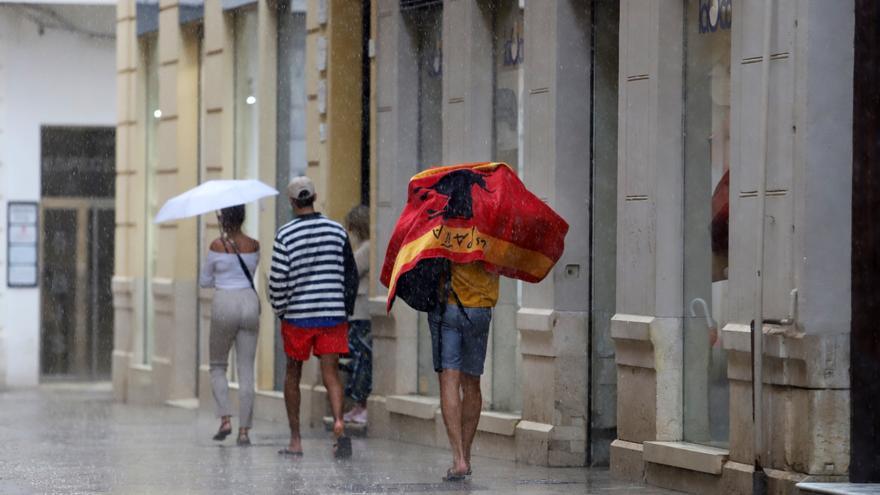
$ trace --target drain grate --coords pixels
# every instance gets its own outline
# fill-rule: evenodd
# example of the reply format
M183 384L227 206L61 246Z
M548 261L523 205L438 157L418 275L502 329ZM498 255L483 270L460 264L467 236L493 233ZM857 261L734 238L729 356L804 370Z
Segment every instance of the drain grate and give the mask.
M390 493L415 493L438 492L459 492L463 491L467 492L488 490L486 487L471 484L464 482L460 483L440 482L436 483L384 483L362 484L334 484L327 486L332 490L346 493L359 494Z

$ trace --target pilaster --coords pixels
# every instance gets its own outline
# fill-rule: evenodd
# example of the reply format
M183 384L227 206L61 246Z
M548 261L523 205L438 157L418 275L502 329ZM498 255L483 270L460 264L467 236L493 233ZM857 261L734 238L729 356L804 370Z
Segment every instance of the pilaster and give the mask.
M360 203L362 106L362 3L343 0L327 0L323 2L312 0L307 3L307 44L306 65L307 93L307 173L315 182L317 195L317 209L336 221L341 221L351 208ZM320 4L326 10L319 13Z
M449 164L492 160L493 149L491 137L493 133L493 19L486 2L445 0L443 6L443 100L442 104L443 124L443 162Z
M115 160L116 164L115 203L114 277L112 285L114 305L114 339L112 355L112 378L114 397L123 402L127 397L130 366L134 357L134 340L140 325L138 306L137 288L143 286L142 253L143 248L134 241L142 231L139 217L142 213L143 195L136 193L143 190L144 179L143 168L143 157L137 153L142 149L138 133L138 100L139 64L135 0L120 0L117 5L116 22L116 80L117 116Z
M522 306L518 311L516 324L521 336L523 404L522 420L540 425L549 432L548 441L539 435L526 435L518 441L518 458L535 461L536 450L546 449L546 464L560 466L584 465L587 451L588 327L590 251L589 236L590 219L586 206L590 200L590 163L582 158L590 155L591 99L583 97L590 94L590 10L585 5L575 2L534 1L525 4L524 108L524 181L534 193L549 203L570 225L565 252L551 273L540 284L522 284ZM531 449L521 447L528 442L534 444Z
M644 3L634 0L623 0L620 8L617 239L617 282L616 311L611 328L617 364L618 438L612 446L611 471L620 476L640 477L646 472L640 455L643 442L651 440L677 441L682 439L683 350L682 345L683 205L682 106L683 42L682 37L683 3L672 0Z
M396 0L380 0L374 3L377 28L374 35L376 50L375 65L375 122L376 130L371 203L375 221L372 225L371 240L375 260L374 267L380 267L384 260L387 243L398 217L406 202L408 179L418 171L418 114L409 110L418 107L418 78L415 39ZM379 285L377 273L371 283L371 307L374 356L388 356L388 359L374 359L374 395L379 396L417 393L417 348L418 314L401 301L397 302L389 315L385 310L385 296L388 290ZM370 414L387 418L384 400L370 401Z

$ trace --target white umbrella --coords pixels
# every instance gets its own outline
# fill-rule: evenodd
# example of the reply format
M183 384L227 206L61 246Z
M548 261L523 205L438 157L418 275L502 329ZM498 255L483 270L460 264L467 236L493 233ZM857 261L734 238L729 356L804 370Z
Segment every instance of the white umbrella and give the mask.
M162 207L153 222L158 223L195 216L228 207L255 201L261 198L278 194L277 190L257 180L211 180L168 200Z

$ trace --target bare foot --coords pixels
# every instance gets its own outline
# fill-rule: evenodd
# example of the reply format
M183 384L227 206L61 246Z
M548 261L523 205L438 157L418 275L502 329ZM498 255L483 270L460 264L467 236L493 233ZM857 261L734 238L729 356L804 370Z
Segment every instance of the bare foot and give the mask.
M452 467L447 470L446 475L443 479L443 481L452 482L457 482L466 480L466 477L470 475L470 469L469 465L464 462L454 462Z
M460 460L453 459L453 463L451 468L448 471L449 474L460 475L465 475L469 474L470 470L470 465L469 460L462 459Z
M288 447L288 450L292 452L302 452L302 443L300 437L291 437Z

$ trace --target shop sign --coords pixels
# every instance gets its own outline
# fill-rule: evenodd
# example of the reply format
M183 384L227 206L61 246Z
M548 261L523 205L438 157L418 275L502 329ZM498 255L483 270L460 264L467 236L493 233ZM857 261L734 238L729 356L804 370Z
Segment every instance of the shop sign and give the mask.
M503 60L503 65L508 67L521 65L523 61L524 41L523 32L523 28L520 20L517 20L504 41Z
M37 287L38 239L38 227L39 211L37 202L9 202L7 214L7 284L9 288L22 287Z
M699 33L704 34L713 33L720 30L729 30L732 25L732 4L733 0L699 0Z

